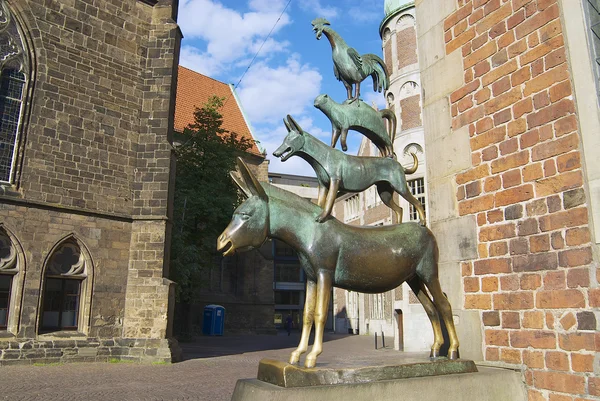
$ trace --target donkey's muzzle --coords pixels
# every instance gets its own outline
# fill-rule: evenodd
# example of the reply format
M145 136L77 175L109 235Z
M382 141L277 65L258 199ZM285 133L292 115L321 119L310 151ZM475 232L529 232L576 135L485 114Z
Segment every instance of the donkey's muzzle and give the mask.
M233 252L235 251L232 241L223 233L218 237L217 242L217 251L223 252L223 256L227 256Z

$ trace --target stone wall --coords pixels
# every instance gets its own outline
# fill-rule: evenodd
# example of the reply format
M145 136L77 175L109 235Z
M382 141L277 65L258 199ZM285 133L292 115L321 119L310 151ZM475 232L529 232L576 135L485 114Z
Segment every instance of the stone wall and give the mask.
M580 127L583 120L575 100L562 9L580 6L572 2L522 0L502 1L423 1L417 2L420 53L428 53L430 62L422 63L427 147L429 166L429 191L433 204L430 208L433 229L440 241L441 263L451 265L451 274L444 278L455 289L464 291L462 299L454 299L461 345L481 335L482 358L491 363L523 369L530 400L596 400L599 396L597 345L598 282L590 204L582 147L585 136Z
M21 360L68 359L73 355L100 360L105 357L131 356L140 360L166 360L170 354L167 339L171 284L166 278L168 270L171 156L171 137L180 32L174 20L177 6L176 0L145 1L127 0L97 2L42 0L6 1L28 44L28 60L31 72L27 86L32 94L27 98L19 153L21 157L13 182L2 184L0 223L23 251L18 271L24 273L22 302L11 301L16 330L0 332L0 345L4 350L0 360L15 360L18 347ZM44 264L53 247L62 239L71 237L89 253L87 284L89 295L81 294L81 309L85 315L74 332L39 333L40 312L44 290ZM113 351L109 341L128 342L123 347L137 351ZM81 353L76 348L96 349Z

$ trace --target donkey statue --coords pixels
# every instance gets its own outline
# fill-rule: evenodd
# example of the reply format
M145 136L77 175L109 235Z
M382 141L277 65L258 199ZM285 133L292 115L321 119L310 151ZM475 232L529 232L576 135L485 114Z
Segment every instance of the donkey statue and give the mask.
M434 342L431 349L431 357L438 357L440 348L444 343L439 316L444 320L448 331L450 343L448 354L450 359L457 359L459 343L453 322L451 306L441 289L438 277L438 248L432 232L427 228L415 223L408 223L390 226L364 227L346 225L333 218L328 219L321 223L315 222L315 217L321 213L321 208L308 200L266 183L261 185L242 160L238 157L237 172L230 175L247 198L235 211L231 221L217 240L217 249L227 256L236 251L259 247L268 237L283 241L295 249L307 277L307 285L301 338L298 348L291 353L289 363L298 364L301 356L307 351L309 336L314 322L315 328L314 343L311 352L307 354L304 366L310 369L316 365L317 358L322 352L323 334L332 286L364 293L379 293L393 289L406 281L421 302L431 322L434 334Z

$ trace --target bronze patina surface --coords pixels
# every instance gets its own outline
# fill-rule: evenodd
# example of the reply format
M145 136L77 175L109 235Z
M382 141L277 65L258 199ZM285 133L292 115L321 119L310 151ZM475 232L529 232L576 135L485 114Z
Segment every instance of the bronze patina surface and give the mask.
M385 380L390 380L463 373L469 373L478 372L474 362L469 360L450 360L443 358L434 361L430 360L418 360L398 365L370 366L362 366L331 368L304 368L281 361L270 359L262 359L259 365L257 379L269 383L282 387L301 387L323 385L364 383Z

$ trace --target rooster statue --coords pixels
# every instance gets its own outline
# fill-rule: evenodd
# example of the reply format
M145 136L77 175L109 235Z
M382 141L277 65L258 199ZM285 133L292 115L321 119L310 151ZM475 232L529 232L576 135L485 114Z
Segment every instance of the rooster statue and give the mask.
M378 92L389 89L389 77L383 60L379 57L373 54L365 54L361 56L354 48L349 47L339 34L329 27L330 23L325 18L318 18L312 21L313 30L318 41L324 33L331 45L335 77L345 85L347 92L348 100L353 102L359 99L360 93L360 84L367 76L371 76L373 81L374 90ZM352 98L352 85L356 84L355 94Z

